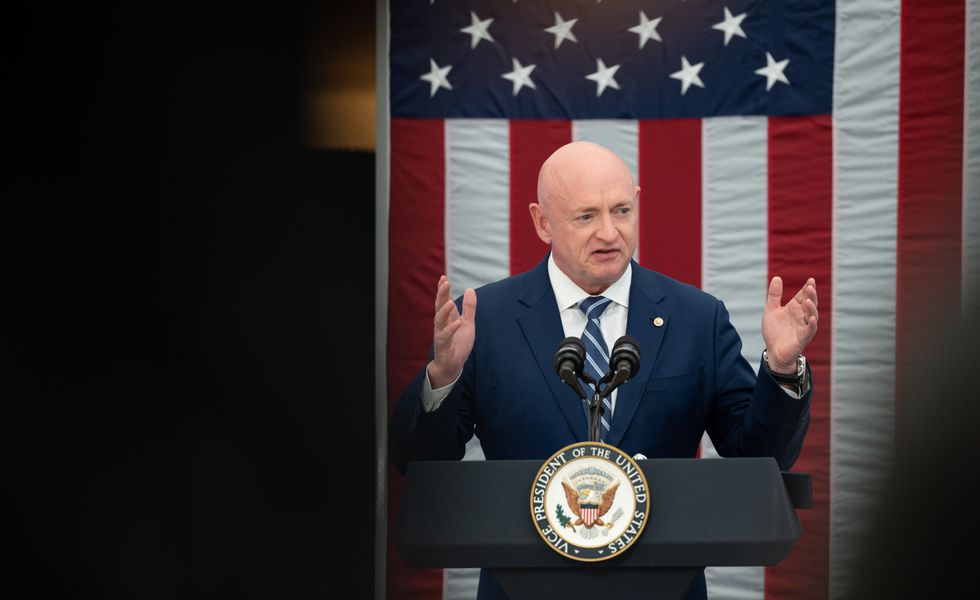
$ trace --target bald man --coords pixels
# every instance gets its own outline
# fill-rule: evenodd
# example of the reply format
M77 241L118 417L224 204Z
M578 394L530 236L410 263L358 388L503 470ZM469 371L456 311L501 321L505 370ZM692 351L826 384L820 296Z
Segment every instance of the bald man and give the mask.
M808 425L811 374L802 353L817 330L817 296L815 280L809 279L792 300L781 306L782 280L774 276L763 310L762 329L765 346L758 377L741 355L741 341L722 302L703 292L632 262L638 236L637 200L640 191L622 160L606 148L587 142L574 142L560 148L544 162L538 178L537 202L528 207L538 236L551 247L550 255L532 270L473 290L453 302L447 277L440 277L436 292L432 358L398 400L389 436L392 462L403 473L408 461L460 459L475 432L488 459L544 459L566 445L588 440L586 411L582 400L556 376L553 365L554 353L565 336L583 336L587 319L579 303L598 296L604 304L599 327L606 346L628 333L640 343L641 363L633 378L614 391L604 441L632 454L655 458L694 457L705 430L722 456L773 456L784 470L797 459ZM493 580L482 574L479 598L505 598ZM705 598L703 577L689 597Z

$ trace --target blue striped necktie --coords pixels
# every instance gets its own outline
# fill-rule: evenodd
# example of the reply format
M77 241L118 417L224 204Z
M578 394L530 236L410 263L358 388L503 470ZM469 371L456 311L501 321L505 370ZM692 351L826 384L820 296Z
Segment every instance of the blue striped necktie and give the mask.
M586 358L584 371L597 381L608 371L609 361L608 349L600 329L600 318L602 313L611 303L610 299L602 296L591 296L582 300L578 305L579 309L585 314L587 321L585 329L581 337L586 350ZM605 441L608 435L612 418L611 398L603 398L603 405L604 410L601 419L600 433L601 441Z

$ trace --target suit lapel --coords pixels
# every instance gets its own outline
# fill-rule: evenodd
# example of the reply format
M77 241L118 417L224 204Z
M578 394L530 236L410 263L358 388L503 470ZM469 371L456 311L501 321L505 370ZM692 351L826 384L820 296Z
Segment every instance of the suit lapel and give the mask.
M548 386L560 412L575 439L583 441L587 440L587 426L585 412L581 401L560 379L554 371L554 354L558 347L558 343L564 338L563 328L547 269L547 258L533 270L523 294L518 300L528 308L527 313L517 319L522 331Z
M607 442L612 445L618 445L630 424L642 398L646 383L651 374L667 329L670 324L670 316L661 303L664 296L650 273L640 268L634 261L627 324L627 333L635 337L639 341L641 358L639 370L632 379L618 388L615 411Z

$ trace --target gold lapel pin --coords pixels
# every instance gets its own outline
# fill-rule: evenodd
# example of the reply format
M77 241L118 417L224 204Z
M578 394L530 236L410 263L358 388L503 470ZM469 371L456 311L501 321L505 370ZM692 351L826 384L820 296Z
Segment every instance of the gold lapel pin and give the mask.
M664 319L658 316L659 317L654 318L653 321L653 325L656 327L661 327L664 323Z

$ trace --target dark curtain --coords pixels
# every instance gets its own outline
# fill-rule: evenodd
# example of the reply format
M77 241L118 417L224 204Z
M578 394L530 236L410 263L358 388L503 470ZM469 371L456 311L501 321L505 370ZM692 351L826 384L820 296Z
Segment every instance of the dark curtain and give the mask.
M3 439L11 469L14 570L35 595L82 597L330 597L342 581L364 597L373 595L374 311L374 154L304 148L303 88L312 26L307 8L119 3L115 6L46 7L8 18L5 142L13 157L5 166L3 220L6 391Z

